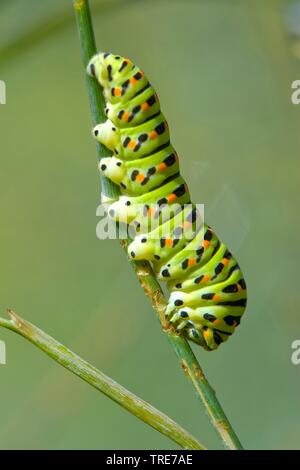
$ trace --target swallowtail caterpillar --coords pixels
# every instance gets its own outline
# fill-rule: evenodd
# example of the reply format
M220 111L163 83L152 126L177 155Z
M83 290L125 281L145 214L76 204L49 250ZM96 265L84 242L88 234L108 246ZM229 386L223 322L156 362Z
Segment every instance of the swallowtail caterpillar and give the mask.
M114 156L102 159L99 165L100 171L113 182L120 186L121 194L117 201L111 202L109 213L114 220L129 222L137 216L136 208L142 206L144 210L144 216L157 217L159 222L155 229L147 233L137 234L128 248L128 255L138 260L149 260L159 281L166 281L170 294L166 314L175 327L182 335L210 351L215 349L232 335L238 325L246 307L246 285L240 268L236 260L210 227L205 224L203 230L194 231L192 238L184 237L182 229L185 224L193 228L197 217L195 206L191 204L189 190L179 171L178 155L171 144L168 125L161 111L158 97L142 70L126 58L109 53L99 53L92 58L87 67L87 72L98 80L103 89L106 105L107 122L96 126L93 130L93 136L110 150ZM181 208L187 203L191 209L182 222ZM176 204L180 209L174 212L172 217L165 211ZM152 204L159 208L158 212L151 213ZM144 219L141 213L138 224ZM168 223L169 231L164 230Z

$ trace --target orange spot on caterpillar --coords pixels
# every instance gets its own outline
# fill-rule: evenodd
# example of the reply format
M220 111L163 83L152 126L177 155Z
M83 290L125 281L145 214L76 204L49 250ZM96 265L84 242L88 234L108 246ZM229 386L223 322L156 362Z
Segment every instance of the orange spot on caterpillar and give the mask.
M137 81L137 79L133 77L132 76L129 80L132 85L135 85Z
M210 245L211 244L210 241L206 240L204 240L202 244L202 245L206 250Z
M145 102L141 104L141 108L144 112L145 111L149 108L149 104L146 102Z
M169 247L170 249L173 245L173 240L171 238L167 238L166 240L165 238L165 246Z
M136 141L132 140L131 140L128 145L128 146L130 149L134 149L136 145Z
M229 262L230 261L226 258L223 258L221 262L225 265L223 266L227 266Z
M141 173L140 173L136 176L136 180L139 182L142 182L144 180L145 176Z
M122 88L120 87L116 87L114 90L114 96L118 96L118 97L122 95Z
M204 283L209 281L211 278L211 276L209 275L204 275L200 282L200 283Z
M168 196L167 195L167 199L169 203L174 202L177 198L177 196L173 193L171 194Z
M150 215L152 217L155 213L155 209L151 207L149 207L148 211L148 215Z
M183 226L183 227L185 230L189 229L192 225L192 223L188 221L184 221Z
M124 114L122 116L122 120L124 121L128 121L130 114L128 112L124 112Z
M153 140L158 137L158 133L154 130L150 132L149 133L149 138Z
M197 263L195 258L190 258L188 261L188 265L189 267L193 266Z
M221 295L215 294L212 298L213 301L219 301L221 297L219 296Z
M162 171L161 172L165 170L167 167L168 166L164 163L160 163L157 167L158 171Z

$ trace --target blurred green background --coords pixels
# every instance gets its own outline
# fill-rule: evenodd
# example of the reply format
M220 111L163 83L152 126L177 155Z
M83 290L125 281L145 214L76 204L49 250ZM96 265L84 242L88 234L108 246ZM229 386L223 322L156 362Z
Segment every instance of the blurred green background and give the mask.
M300 78L297 9L294 2L271 0L245 2L241 0L138 0L98 0L91 3L98 47L130 57L143 68L156 88L170 125L174 144L181 158L181 169L188 182L195 202L204 203L206 219L238 257L249 287L249 305L238 333L216 352L210 354L196 347L195 351L244 446L251 449L300 448L300 367L291 364L291 341L300 338L300 321L298 308L299 230L299 142L300 108L291 103L291 82ZM0 0L0 79L6 80L8 104L0 106L1 131L0 232L1 260L0 304L2 313L9 307L60 340L128 388L167 413L194 433L210 448L220 448L220 443L183 374L151 308L116 241L98 241L95 232L100 191L94 142L90 135L91 122L71 0ZM24 340L7 331L0 330L0 338L7 344L7 366L0 366L0 449L50 449L173 449L175 445L56 364ZM289 34L287 17L293 20L293 34Z

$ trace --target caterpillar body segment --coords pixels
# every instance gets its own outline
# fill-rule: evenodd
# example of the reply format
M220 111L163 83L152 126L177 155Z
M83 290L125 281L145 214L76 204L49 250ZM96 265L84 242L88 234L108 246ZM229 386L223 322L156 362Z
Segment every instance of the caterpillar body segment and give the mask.
M130 127L123 129L117 128L113 122L108 119L104 124L97 125L93 130L93 133L96 139L102 143L114 153L117 157L127 160L132 160L151 155L163 147L170 145L170 137L168 127L164 117L161 113L159 115L142 124L135 127Z
M189 191L184 179L180 175L178 156L170 142L170 135L167 122L161 111L159 100L143 71L126 58L109 53L99 53L88 63L87 72L98 80L104 91L107 121L96 126L92 132L94 137L112 151L113 156L100 160L99 169L104 175L120 186L121 194L118 200L110 204L109 215L116 221L134 225L136 230L127 252L131 258L149 260L158 279L166 282L170 293L166 314L181 335L210 351L216 349L231 336L240 322L246 306L247 293L244 277L235 258L210 227L205 224L196 206L191 203Z
M175 290L181 290L185 292L188 292L195 289L195 284L199 286L200 289L202 285L208 286L222 281L228 278L234 269L238 269L237 268L236 260L232 257L230 258L228 263L221 271L216 274L215 270L219 263L219 259L224 259L228 254L227 247L222 243L219 248L214 255L212 255L208 261L200 266L198 266L196 270L192 271L185 276L184 280L179 283L177 280L170 280L167 284L167 286L170 291ZM205 258L203 256L203 261Z
M188 207L182 208L178 205L178 211L170 218L163 223L158 223L157 227L147 233L136 236L134 240L128 247L128 251L131 257L141 260L155 261L156 267L161 266L164 262L168 262L173 257L187 246L196 233L201 231L202 226L199 227L199 220L195 220L195 209L191 203Z
M109 210L109 215L116 221L120 222L130 223L134 220L136 224L142 227L147 227L150 223L152 227L158 223L162 223L169 219L173 207L173 212L176 213L182 209L182 205L190 203L190 196L185 182L181 176L177 176L169 182L158 188L148 193L137 196L120 196L119 200L112 204Z
M191 273L195 274L195 272L209 260L217 251L220 245L219 239L217 237L208 226L204 223L204 231L198 232L195 236L185 248L169 261L167 265L159 266L159 270L156 272L158 279L167 281L171 279L182 280L188 277Z
M122 190L126 189L126 194L132 196L136 196L144 194L160 186L168 179L179 174L179 167L178 156L172 146L168 145L167 147L146 157L137 160L127 161L121 159L115 156L102 159L99 167L101 172L115 183L121 186Z
M160 113L160 104L157 96L151 86L149 86L144 91L125 103L121 102L113 104L108 103L105 110L107 118L111 120L119 128L133 127L143 123L152 117Z

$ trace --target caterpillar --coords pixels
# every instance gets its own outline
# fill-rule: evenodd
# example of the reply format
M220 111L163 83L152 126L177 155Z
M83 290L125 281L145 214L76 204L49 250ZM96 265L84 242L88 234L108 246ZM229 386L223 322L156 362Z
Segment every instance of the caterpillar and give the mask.
M112 156L102 159L99 165L100 172L120 187L119 199L109 201L109 214L115 221L128 223L135 221L138 230L146 220L157 222L153 230L137 233L128 247L128 256L137 260L150 260L158 280L167 282L167 287L170 293L166 313L169 320L182 335L209 351L217 349L220 344L228 340L240 323L247 302L246 285L239 265L227 247L219 239L211 227L204 223L198 231L195 227L199 217L196 206L192 204L187 184L180 174L178 155L170 142L169 127L160 107L159 99L143 71L126 58L106 52L95 55L90 61L87 67L88 74L97 79L103 90L106 106L105 111L107 118L106 122L96 125L92 132L94 138L112 151ZM182 213L185 206L189 209ZM183 231L188 228L188 235Z

